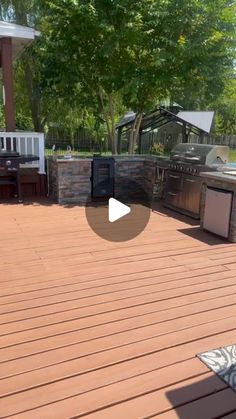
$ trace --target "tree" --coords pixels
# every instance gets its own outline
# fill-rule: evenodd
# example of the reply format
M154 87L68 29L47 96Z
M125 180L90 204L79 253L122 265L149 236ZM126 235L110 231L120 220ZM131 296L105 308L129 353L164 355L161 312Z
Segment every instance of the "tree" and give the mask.
M56 90L73 97L80 95L90 96L104 115L109 135L113 144L112 151L117 152L115 137L115 123L117 111L115 105L117 96L122 97L123 103L127 108L131 108L137 113L130 137L129 152L133 153L143 113L153 107L157 101L164 97L176 95L186 97L186 91L191 98L190 88L199 92L200 96L219 94L224 84L224 79L227 69L232 66L233 52L233 38L235 2L225 2L225 0L164 0L160 1L148 0L134 2L130 0L66 0L52 0L47 2L48 12L49 52L50 59L45 67L46 83Z
M185 34L183 45L183 51L185 59L181 59L182 75L172 90L172 96L184 106L188 109L199 109L213 104L221 93L231 74L235 57L235 5L235 1L229 2L221 1L208 1L203 3L202 12L199 8L199 16L196 20L197 24L189 31L188 35Z
M142 35L136 49L133 77L128 94L127 102L136 112L136 118L133 129L137 136L142 112L154 105L155 100L170 97L174 101L178 101L188 109L191 108L196 109L213 103L222 91L229 74L232 69L235 56L235 1L226 3L225 0L203 0L180 1L170 0L161 2L150 2L143 19L144 25L142 29Z
M227 83L224 90L215 102L214 105L216 112L215 125L215 129L217 133L230 134L236 134L236 78L230 78Z
M48 27L52 33L49 40L49 58L45 67L45 84L59 96L66 96L75 102L79 96L79 102L83 101L86 107L92 107L97 113L99 109L106 123L107 131L111 141L113 154L117 152L115 126L117 115L117 110L120 106L121 89L124 84L121 68L120 51L118 43L123 28L122 13L118 9L114 15L112 7L108 8L106 2L100 2L100 8L96 9L91 2L82 1L78 7L74 1L58 1L49 3L51 13L48 18ZM70 63L69 68L64 64Z
M129 152L133 154L136 144L143 113L153 109L158 101L168 97L195 109L213 104L223 89L233 61L235 49L235 0L228 1L222 0L139 0L135 2L130 0L1 0L1 15L9 20L32 26L36 24L43 34L38 41L26 51L16 68L16 82L20 93L16 96L20 103L24 103L26 115L31 114L35 130L41 130L49 121L51 117L60 119L62 108L69 117L63 119L69 121L78 121L78 114L92 113L95 120L105 121L106 129L111 141L113 154L117 152L115 127L117 119L124 109L133 109L137 114L130 134ZM29 108L24 99L27 91Z

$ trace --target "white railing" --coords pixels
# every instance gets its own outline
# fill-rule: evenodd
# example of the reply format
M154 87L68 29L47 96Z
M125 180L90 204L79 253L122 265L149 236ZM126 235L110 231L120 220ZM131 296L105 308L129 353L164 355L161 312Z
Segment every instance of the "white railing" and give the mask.
M21 167L32 168L38 168L38 173L43 174L45 173L45 165L44 142L44 133L26 132L0 132L0 148L7 149L7 142L10 146L11 150L14 150L14 144L16 144L16 151L21 154L28 155L35 155L39 157L39 161L32 162L20 165Z

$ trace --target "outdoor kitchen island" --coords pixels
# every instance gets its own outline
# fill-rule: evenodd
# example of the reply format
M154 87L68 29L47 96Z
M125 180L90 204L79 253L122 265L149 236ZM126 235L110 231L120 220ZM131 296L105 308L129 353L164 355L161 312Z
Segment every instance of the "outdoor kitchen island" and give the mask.
M140 198L144 190L151 200L154 195L160 195L163 188L164 177L164 173L168 168L169 161L167 157L138 155L124 156L119 155L108 157L85 157L73 156L69 159L62 156L53 156L48 159L48 172L49 194L55 201L62 205L73 204L79 204L84 205L86 202L93 201L95 189L94 186L96 183L96 192L97 194L97 186L102 185L104 189L109 188L108 194L102 195L96 194L97 197L114 196L118 199L126 199L127 197ZM111 192L112 186L113 182L113 193ZM109 184L105 185L106 181Z
M202 228L225 238L231 242L236 242L236 171L230 171L229 169L224 172L206 172L199 174L203 179L203 183L201 207L201 226Z

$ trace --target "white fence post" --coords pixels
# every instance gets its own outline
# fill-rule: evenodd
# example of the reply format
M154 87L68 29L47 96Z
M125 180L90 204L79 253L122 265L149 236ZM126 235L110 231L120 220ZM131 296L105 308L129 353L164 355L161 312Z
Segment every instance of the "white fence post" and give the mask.
M39 135L39 159L40 157L39 164L39 173L41 174L45 174L45 158L44 149L45 145L44 140L44 134L42 133L40 134Z

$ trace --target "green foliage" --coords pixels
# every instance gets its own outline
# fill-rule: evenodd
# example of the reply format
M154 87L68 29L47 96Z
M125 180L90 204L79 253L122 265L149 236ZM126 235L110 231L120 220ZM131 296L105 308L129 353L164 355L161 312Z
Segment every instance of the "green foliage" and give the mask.
M32 119L29 100L28 101L27 90L25 84L25 78L24 69L21 61L17 61L14 66L15 82L15 98L16 120L16 128L19 130L27 130L29 131L34 130Z
M217 133L230 134L236 134L236 79L229 79L223 92L219 97L215 103L216 114L215 123L215 129Z
M234 162L235 164L236 160L236 150L230 150L229 159L230 162Z
M125 106L139 112L147 111L159 100L167 96L173 96L196 108L203 102L211 101L223 90L225 74L232 65L234 49L235 2L227 3L223 0L165 0L161 1L149 0L134 2L130 0L107 1L71 1L56 0L47 2L49 13L45 23L50 28L49 43L49 59L46 64L44 81L52 89L71 98L89 96L92 107L97 101L100 87L106 95L121 93ZM65 63L70 63L69 68Z
M156 155L164 155L165 153L165 146L163 144L159 143L154 143L151 148L150 150L151 154Z
M235 41L236 5L235 1L227 2L224 0L211 0L186 2L186 11L191 9L191 21L185 25L181 38L180 48L179 73L183 74L176 80L171 90L171 94L173 98L181 103L187 109L200 109L208 106L214 103L223 90L225 83L232 72L233 64L235 57Z
M5 125L4 115L3 106L0 106L0 129L3 129Z

